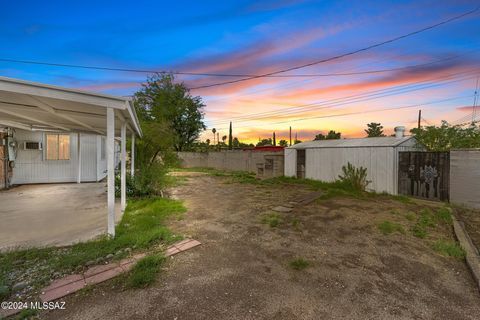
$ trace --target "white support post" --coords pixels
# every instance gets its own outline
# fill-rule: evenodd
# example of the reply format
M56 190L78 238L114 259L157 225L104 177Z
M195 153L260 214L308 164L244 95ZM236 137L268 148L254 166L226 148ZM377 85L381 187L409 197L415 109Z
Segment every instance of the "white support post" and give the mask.
M77 175L77 183L80 184L81 182L81 165L82 167L81 158L81 135L82 134L78 133L77 138L77 164L78 168Z
M125 210L126 206L126 122L123 122L121 128L121 156L120 154L121 162L121 208L122 212Z
M107 160L107 185L108 193L107 191L108 205L108 233L111 237L115 237L115 149L115 142L114 138L115 134L115 116L113 108L107 108L107 136L106 140Z
M135 134L136 133L132 132L131 145L131 176L133 177L135 173Z

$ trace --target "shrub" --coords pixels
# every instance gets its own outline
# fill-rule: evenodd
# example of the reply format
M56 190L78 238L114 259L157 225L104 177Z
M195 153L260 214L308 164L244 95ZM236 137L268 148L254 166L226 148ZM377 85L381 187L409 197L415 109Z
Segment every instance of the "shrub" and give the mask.
M348 163L347 166L343 166L342 169L343 175L339 175L340 181L351 186L355 190L364 191L369 183L372 182L367 180L367 169L362 167L357 168L350 163Z
M167 184L166 175L167 171L166 167L159 163L154 163L154 164L142 167L141 169L137 171L134 177L127 175L126 178L126 192L128 197L144 197L160 195L162 190L164 189ZM117 174L115 186L116 196L120 198L121 186L121 178Z

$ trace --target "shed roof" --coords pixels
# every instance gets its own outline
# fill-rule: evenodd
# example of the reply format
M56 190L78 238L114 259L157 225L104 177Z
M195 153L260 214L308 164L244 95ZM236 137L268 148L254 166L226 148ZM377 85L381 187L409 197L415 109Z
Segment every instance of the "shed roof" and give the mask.
M10 78L0 77L0 125L32 130L87 132L106 134L106 113L108 107L114 109L116 117L122 121L115 121L115 130L117 134L120 132L121 122L126 121L128 130L137 135L141 136L142 134L137 116L130 98L96 93Z
M409 140L414 138L414 136L406 136L401 138L393 137L379 137L361 138L343 139L323 140L319 140L304 142L288 147L290 149L296 149L319 148L339 148L354 147L358 148L363 147L395 147L400 145Z

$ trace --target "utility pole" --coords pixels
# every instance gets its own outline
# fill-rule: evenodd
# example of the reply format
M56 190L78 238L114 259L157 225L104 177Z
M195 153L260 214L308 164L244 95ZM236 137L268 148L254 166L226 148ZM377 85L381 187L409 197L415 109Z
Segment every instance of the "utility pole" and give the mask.
M290 146L292 146L292 129L290 125L289 134Z
M276 136L274 131L273 133L273 139L272 143L273 141L273 146L276 146Z
M421 127L421 110L420 108L418 115L418 129L422 128Z
M232 128L232 122L230 122L229 133L228 149L231 150L233 149L233 145Z

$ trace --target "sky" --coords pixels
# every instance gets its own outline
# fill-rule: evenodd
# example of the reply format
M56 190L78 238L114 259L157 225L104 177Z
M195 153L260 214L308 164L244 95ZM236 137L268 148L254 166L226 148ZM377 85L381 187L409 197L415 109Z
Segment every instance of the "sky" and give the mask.
M23 1L17 2L0 0L0 58L68 64L149 70L160 70L231 75L260 75L314 62L360 49L437 23L476 8L479 1L310 1L306 0L226 1ZM245 142L254 142L261 138L269 138L275 130L277 139L287 139L290 127L300 140L312 140L316 134L334 130L349 138L365 136L366 123L380 122L389 135L395 126L404 125L409 130L417 125L418 109L422 109L422 125L438 125L442 119L454 123L470 120L477 80L480 73L480 10L463 18L413 36L342 58L279 74L283 77L264 77L223 85L194 89L203 86L243 78L235 77L176 75L176 81L184 82L194 96L201 96L205 104L205 122L208 127L201 139L213 138L211 129L215 127L221 136L228 134L229 121L233 122L233 135ZM123 72L37 65L0 61L0 76L9 77L116 95L131 95L140 89L149 73Z

